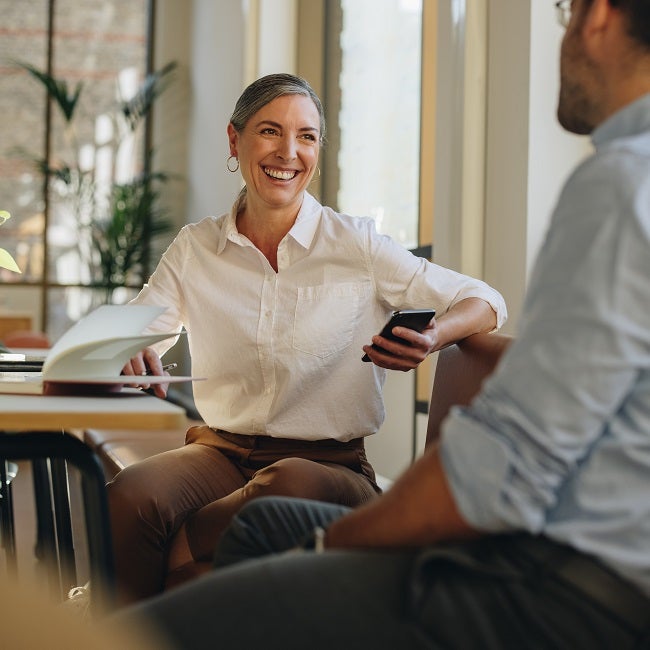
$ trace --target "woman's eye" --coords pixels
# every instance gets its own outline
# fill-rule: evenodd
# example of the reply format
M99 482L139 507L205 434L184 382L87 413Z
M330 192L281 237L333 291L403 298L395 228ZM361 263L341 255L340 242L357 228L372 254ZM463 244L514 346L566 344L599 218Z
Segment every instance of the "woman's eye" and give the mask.
M273 135L277 134L277 131L274 129L270 127L268 127L261 130L261 134L268 135Z
M308 140L314 142L316 141L316 137L312 134L310 133L308 133L303 135L303 138Z

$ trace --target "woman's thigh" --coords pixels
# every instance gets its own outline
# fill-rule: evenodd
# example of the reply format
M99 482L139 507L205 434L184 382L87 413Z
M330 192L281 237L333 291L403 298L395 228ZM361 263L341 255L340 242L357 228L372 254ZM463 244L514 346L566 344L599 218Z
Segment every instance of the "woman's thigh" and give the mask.
M108 484L108 493L112 511L124 507L138 511L140 516L162 517L172 529L177 527L175 521L213 501L223 497L242 487L247 482L235 465L219 451L200 444L188 444L181 448L162 453L125 468Z
M245 500L266 496L283 496L309 499L335 503L351 507L359 505L376 497L377 493L373 485L365 475L340 464L328 462L318 462L298 457L280 459L255 473L246 487L244 493Z

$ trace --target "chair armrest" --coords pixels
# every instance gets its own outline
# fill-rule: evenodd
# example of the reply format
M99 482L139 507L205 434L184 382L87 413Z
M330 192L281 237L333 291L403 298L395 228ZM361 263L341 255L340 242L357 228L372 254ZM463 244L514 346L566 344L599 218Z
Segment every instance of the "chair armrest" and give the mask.
M438 355L430 403L426 439L426 445L437 442L441 424L453 405L468 405L479 391L486 377L492 373L504 352L513 341L513 336L494 332L473 335L441 350Z

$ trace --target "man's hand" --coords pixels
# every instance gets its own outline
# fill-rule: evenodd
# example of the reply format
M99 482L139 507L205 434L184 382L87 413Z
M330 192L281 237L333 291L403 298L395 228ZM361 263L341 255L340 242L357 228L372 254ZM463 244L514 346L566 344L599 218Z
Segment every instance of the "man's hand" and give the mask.
M324 543L325 548L412 548L436 543L442 541L474 538L482 534L464 520L457 507L446 477L437 446L433 446L425 451L423 455L398 478L392 487L381 496L368 502L333 522L326 529Z

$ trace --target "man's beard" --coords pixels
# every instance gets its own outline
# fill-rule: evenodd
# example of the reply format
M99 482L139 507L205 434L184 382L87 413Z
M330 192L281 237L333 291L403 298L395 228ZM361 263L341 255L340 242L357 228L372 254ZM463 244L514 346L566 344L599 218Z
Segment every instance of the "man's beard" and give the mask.
M578 40L578 35L575 31L571 34L567 34L562 45L561 56L561 79L557 115L560 124L568 131L576 134L583 135L591 133L599 121L598 115L597 94L600 78L600 72L585 55Z
M567 81L563 80L561 84L557 113L558 120L562 127L568 131L580 135L590 134L596 126L591 116L593 112L593 107L582 87Z

